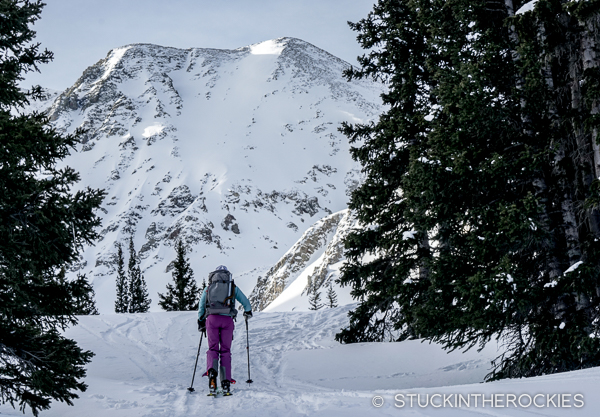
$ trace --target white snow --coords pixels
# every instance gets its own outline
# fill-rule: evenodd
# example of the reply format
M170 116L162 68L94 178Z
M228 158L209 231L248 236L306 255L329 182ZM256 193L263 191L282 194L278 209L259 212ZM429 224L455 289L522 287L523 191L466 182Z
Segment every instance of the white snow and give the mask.
M416 231L404 231L403 234L403 240L406 240L415 239Z
M583 261L579 261L569 267L564 273L564 275L565 275L576 270L579 266L583 264Z
M53 403L51 409L41 413L41 417L99 417L112 416L184 417L206 415L257 417L318 416L362 417L367 416L452 416L479 415L516 417L529 416L596 416L600 405L600 369L596 368L526 379L509 380L480 384L497 352L496 343L491 343L480 352L475 351L446 353L437 345L414 340L397 343L365 343L342 345L333 340L335 333L347 323L348 306L309 312L258 313L249 321L250 371L254 384L244 383L248 377L245 324L238 319L232 350L233 360L234 396L227 398L211 398L206 396L207 379L203 377L207 342L203 340L192 393L186 391L191 383L199 340L195 312L171 312L140 314L117 314L80 317L80 323L65 334L96 354L88 367L86 382L89 387L71 407L61 403ZM15 417L24 415L7 405L0 405L1 416Z
M285 44L279 43L275 40L269 40L264 42L253 45L250 46L250 50L252 54L257 55L280 55L284 48L285 48Z
M148 138L155 135L159 134L163 131L164 127L164 126L159 124L155 124L145 128L142 134L143 137Z
M517 10L516 15L523 14L527 12L535 10L534 9L534 7L538 0L532 0L525 4Z
M266 307L264 311L293 311L300 307L305 307L301 310L308 310L308 301L302 299L302 293L305 289L308 283L307 278L309 274L314 268L314 266L306 269L295 279L291 283L277 298Z

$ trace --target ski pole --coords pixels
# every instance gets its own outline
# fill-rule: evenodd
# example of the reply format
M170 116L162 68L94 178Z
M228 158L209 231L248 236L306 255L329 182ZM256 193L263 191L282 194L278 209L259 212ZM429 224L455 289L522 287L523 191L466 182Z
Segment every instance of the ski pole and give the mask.
M192 380L191 385L188 389L189 392L193 392L195 391L193 387L198 360L202 342L202 337L203 339L204 332L201 332L201 335L198 350L196 359L195 364L193 376Z
M249 350L249 346L248 327L248 318L249 317L245 316L245 320L247 336L247 345L246 347L247 351L248 365L248 381L247 379L246 383L250 384L253 382L251 378L250 377L250 369Z

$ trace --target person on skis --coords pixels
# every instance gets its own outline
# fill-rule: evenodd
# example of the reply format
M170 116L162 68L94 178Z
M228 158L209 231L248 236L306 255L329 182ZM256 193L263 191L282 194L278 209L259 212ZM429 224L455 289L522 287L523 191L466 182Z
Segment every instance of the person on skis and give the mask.
M235 285L231 275L226 266L221 265L209 274L209 283L203 292L199 303L198 320L198 329L207 335L209 347L207 354L207 368L203 376L209 376L209 390L214 393L217 388L217 376L220 375L221 387L225 393L229 393L230 385L236 383L231 377L231 346L233 338L234 322L237 312L235 305L235 299L243 305L245 319L252 317L252 310L250 302L241 290Z

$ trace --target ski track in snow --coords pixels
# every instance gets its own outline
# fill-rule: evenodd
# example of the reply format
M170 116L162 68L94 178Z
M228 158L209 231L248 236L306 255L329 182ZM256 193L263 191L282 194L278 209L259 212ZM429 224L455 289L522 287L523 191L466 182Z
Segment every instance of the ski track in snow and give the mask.
M88 366L88 390L82 394L73 407L54 402L50 410L41 413L42 417L122 416L175 417L209 415L274 416L385 416L400 415L423 416L561 416L565 415L594 416L600 403L594 399L600 385L600 369L594 369L536 378L479 384L488 370L489 360L495 356L497 349L485 349L480 353L471 351L446 353L436 345L411 341L400 343L367 343L341 345L334 341L334 334L347 323L347 313L353 305L333 309L305 312L257 313L249 322L250 359L252 384L247 384L246 328L243 318L237 320L232 349L233 358L234 396L225 398L207 398L207 379L200 377L205 369L207 341L203 339L194 383L195 393L188 392L200 336L196 329L196 312L171 312L140 314L118 314L80 317L80 323L66 332L84 348L94 351L96 355ZM515 393L583 393L587 405L583 408L450 408L416 407L401 409L394 406L394 395L409 392L424 394ZM16 416L23 414L6 405L1 405L0 416ZM380 409L371 404L374 395L381 395L386 402Z

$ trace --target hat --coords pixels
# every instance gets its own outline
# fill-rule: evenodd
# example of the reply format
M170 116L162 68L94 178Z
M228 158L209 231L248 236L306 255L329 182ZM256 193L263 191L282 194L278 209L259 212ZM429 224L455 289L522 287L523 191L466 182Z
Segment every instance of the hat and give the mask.
M216 270L217 271L228 271L227 267L223 265L221 265L217 267Z

